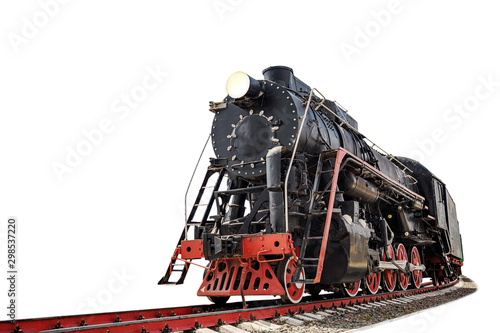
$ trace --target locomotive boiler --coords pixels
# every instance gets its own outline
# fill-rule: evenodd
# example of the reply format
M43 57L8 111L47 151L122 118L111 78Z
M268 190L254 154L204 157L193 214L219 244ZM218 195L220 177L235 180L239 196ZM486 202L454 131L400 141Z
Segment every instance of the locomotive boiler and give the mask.
M398 289L421 288L423 277L429 277L437 284L456 279L460 275L463 262L462 245L455 205L443 182L417 161L389 154L359 132L357 122L339 103L329 100L296 77L290 67L274 66L263 70L263 80L257 80L240 71L230 76L226 84L227 97L221 102L210 102L210 111L214 113L210 139L214 154L167 270L159 284L181 284L194 260L203 258L209 261L198 293L221 305L233 296L260 295L279 295L285 302L298 303L306 292L316 297L322 290L354 296L360 291L371 294Z

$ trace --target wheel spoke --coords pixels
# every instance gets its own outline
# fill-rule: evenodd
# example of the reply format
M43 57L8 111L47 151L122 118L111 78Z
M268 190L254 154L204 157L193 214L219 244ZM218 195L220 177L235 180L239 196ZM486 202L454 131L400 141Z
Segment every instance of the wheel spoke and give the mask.
M362 288L370 294L375 294L377 293L380 286L381 274L382 273L374 273L370 275L367 275L364 279L364 288Z
M396 286L396 272L393 270L385 270L383 273L383 289L388 292L393 292ZM383 254L383 260L386 261L391 261L395 259L394 251L392 247L391 245L387 246Z
M414 287L418 289L419 288L421 287L422 281L422 271L416 270L415 269L412 273L412 278ZM417 248L416 247L412 247L411 252L411 263L416 266L419 266L421 263L420 256Z
M397 275L399 275L398 284L398 288L402 290L406 290L408 286L409 281L409 277L404 273L401 272ZM397 260L408 260L408 258L406 250L403 244L398 244L396 247L396 256Z

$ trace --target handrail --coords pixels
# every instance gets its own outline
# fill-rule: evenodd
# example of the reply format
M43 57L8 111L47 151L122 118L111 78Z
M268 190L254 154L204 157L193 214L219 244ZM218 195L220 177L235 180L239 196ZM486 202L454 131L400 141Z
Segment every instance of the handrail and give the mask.
M324 102L326 99L322 93L315 89L318 93L324 99L318 104L315 102L318 106L314 109L317 110L322 106L341 121L340 127L346 125L353 131L358 134L363 135L363 138L367 140L371 144L371 148L376 148L387 156L388 156L389 161L393 161L397 162L396 166L404 173L406 177L411 178L414 182L414 184L418 183L416 178L406 173L406 169L412 173L414 172L391 154L386 151L361 133L344 119L343 119L333 111L324 104ZM338 108L340 107L344 112L348 111L338 103L334 101L335 106Z
M187 196L192 182L195 174L196 172L201 159L204 153L211 136L210 134L209 134L205 143L202 151L199 157L191 177L185 193L184 203L185 205L185 238L187 241L188 233L188 227L187 220L188 222L187 211Z
M317 88L313 88L310 93L307 102L304 115L298 119L302 118L302 120L297 137L294 143L294 146L288 169L286 174L284 186L284 190L285 212L285 228L286 232L289 232L288 206L288 182L291 169L295 156L298 145L301 135L303 127L310 106L311 98L312 100L313 91Z
M297 139L294 144L292 155L289 166L287 170L284 186L285 206L285 224L286 232L289 232L288 205L288 182L290 173L294 160L304 124L310 105L311 101L317 105L315 111L322 107L323 107L341 121L340 126L344 126L345 125L357 134L363 135L363 138L367 140L371 144L371 148L377 147L376 148L387 156L390 161L396 161L395 165L405 174L405 176L413 180L415 185L418 182L416 178L406 173L407 170L413 173L413 171L391 154L386 151L361 133L344 119L342 119L339 115L324 104L326 98L320 91L315 88L313 88L310 93L307 102L304 115L301 117L302 121L297 135ZM321 102L312 101L312 95L315 90L322 98ZM345 112L348 112L345 108L335 101L333 102L336 107L341 109Z

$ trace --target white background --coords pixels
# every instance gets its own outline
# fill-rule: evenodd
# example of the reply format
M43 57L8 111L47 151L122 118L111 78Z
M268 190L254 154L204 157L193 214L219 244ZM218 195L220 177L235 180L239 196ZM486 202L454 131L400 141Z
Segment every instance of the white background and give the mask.
M498 186L498 129L500 98L500 58L498 9L489 1L337 1L333 4L326 1L70 1L64 4L43 0L39 1L2 1L0 5L0 130L0 253L6 252L7 216L19 218L18 245L18 318L64 315L80 313L153 308L206 302L196 296L203 269L193 268L184 286L160 286L156 284L165 271L183 225L183 195L199 153L210 130L212 115L208 110L208 101L225 98L225 81L231 73L240 69L261 80L261 70L271 65L289 65L300 79L345 106L357 120L361 131L394 155L417 157L447 184L458 208L465 256L464 273L480 284L477 294L446 306L437 313L384 325L383 330L413 332L472 329L479 323L494 326L494 308L482 302L500 296L497 288ZM93 133L106 118L112 124L83 159L58 179L53 163L65 164L69 149L85 146L85 131ZM150 69L169 73L125 114L122 96L138 93ZM7 282L0 278L0 319L6 319ZM0 272L7 271L5 253L0 259ZM466 111L462 116L452 110L456 104Z

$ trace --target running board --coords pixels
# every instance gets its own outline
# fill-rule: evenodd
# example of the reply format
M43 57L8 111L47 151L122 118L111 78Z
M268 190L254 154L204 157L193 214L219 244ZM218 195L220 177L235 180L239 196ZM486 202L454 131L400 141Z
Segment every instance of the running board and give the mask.
M425 265L414 265L406 260L396 260L391 262L385 261L380 261L378 266L376 267L382 271L387 270L402 270L411 272L416 271L425 271L426 268Z

